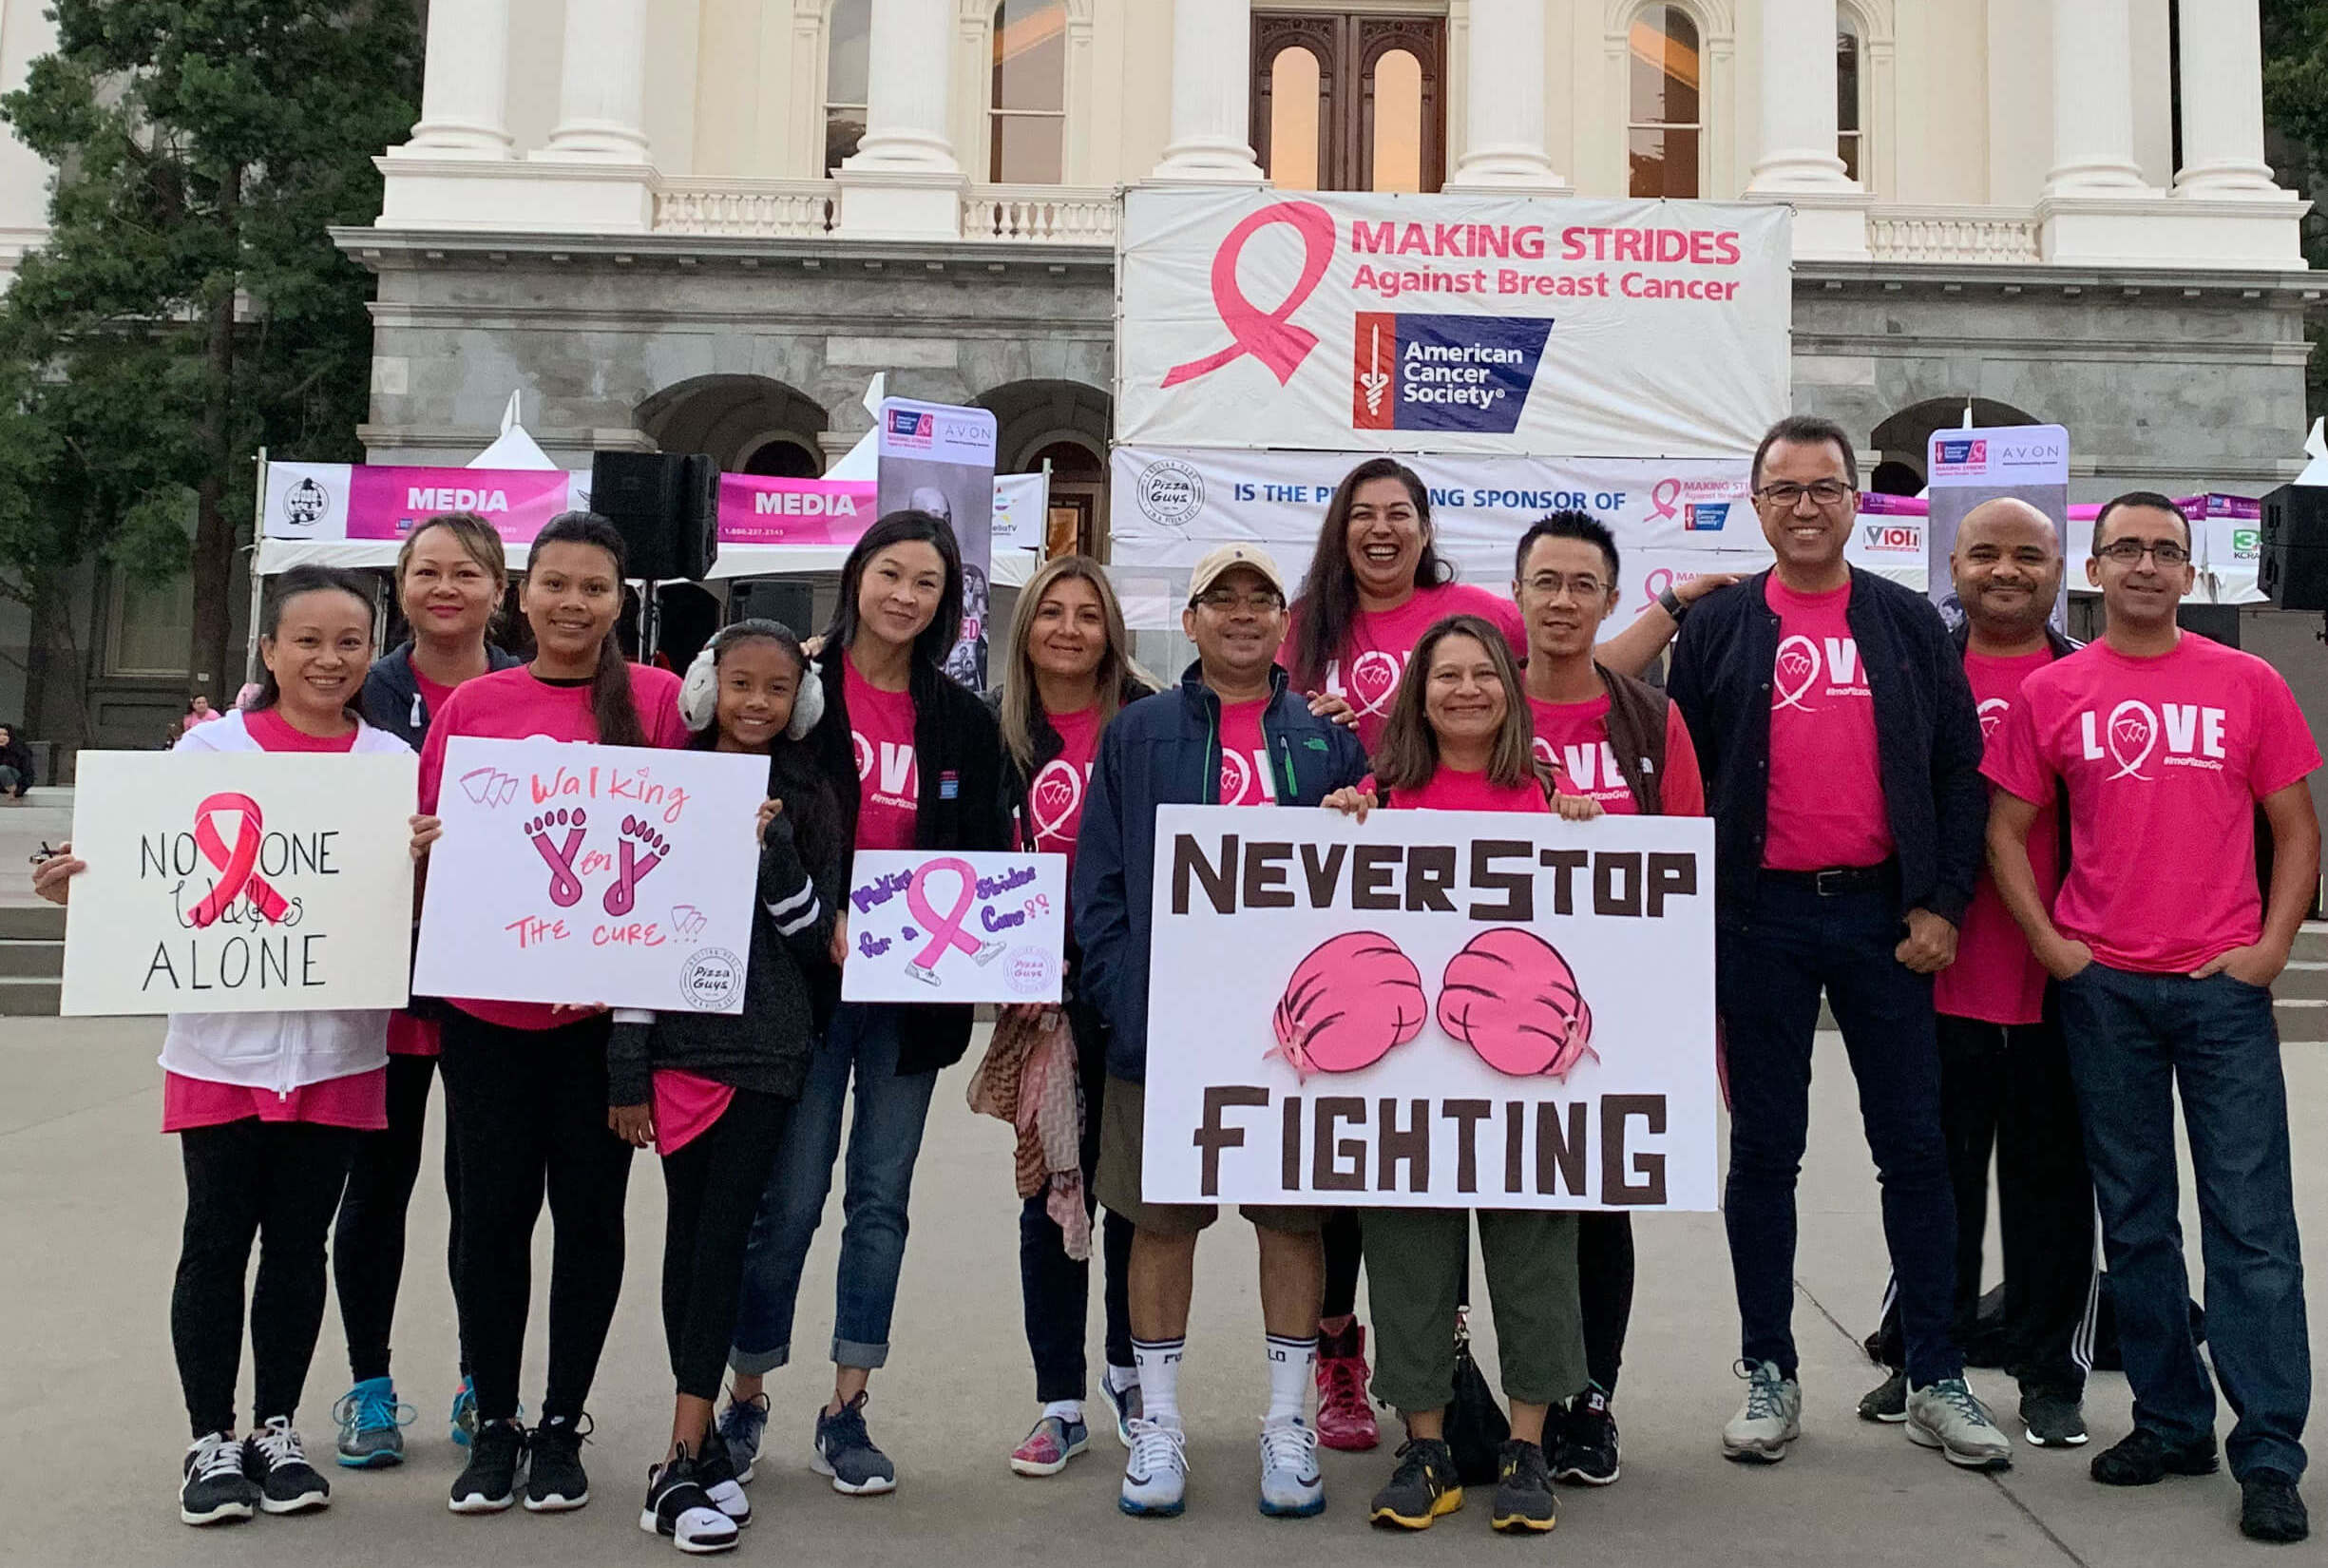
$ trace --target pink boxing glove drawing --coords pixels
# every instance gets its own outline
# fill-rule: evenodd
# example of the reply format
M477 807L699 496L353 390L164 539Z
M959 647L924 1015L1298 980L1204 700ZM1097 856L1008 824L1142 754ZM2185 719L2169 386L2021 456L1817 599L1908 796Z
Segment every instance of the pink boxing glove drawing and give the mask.
M1501 927L1476 937L1446 966L1437 1010L1438 1023L1448 1035L1471 1046L1492 1068L1511 1076L1548 1076L1563 1080L1584 1055L1600 1060L1589 1044L1593 1019L1572 968L1555 948L1525 930Z
M1390 939L1370 931L1338 935L1312 950L1297 967L1273 1013L1273 1030L1279 1044L1265 1055L1282 1056L1297 1074L1351 1072L1366 1067L1417 1036L1430 1013L1416 966Z

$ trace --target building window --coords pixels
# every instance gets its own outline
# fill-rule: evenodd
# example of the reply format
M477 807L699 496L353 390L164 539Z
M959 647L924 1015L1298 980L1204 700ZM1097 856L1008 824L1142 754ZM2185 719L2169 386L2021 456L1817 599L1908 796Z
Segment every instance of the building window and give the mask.
M1442 177L1444 155L1444 17L1377 13L1253 10L1251 119L1257 159L1279 189L1435 192Z
M1064 0L1001 0L994 10L993 29L989 179L998 183L1059 183L1063 179L1067 10Z
M1867 178L1865 154L1866 141L1863 87L1865 48L1857 22L1846 12L1839 10L1837 28L1838 152L1849 179L1864 182Z
M866 130L869 75L869 16L871 0L834 0L829 19L825 120L826 131L825 172L829 175L856 152Z
M1630 32L1631 74L1628 148L1630 194L1634 197L1689 199L1700 195L1700 150L1703 127L1700 33L1694 19L1678 5L1647 7L1635 19Z
M1424 137L1422 68L1415 54L1403 48L1392 48L1376 58L1366 83L1368 169L1366 188L1376 192L1421 192Z
M159 582L134 580L118 570L112 575L111 612L105 661L107 675L115 677L184 679L188 667L192 626L192 583L190 575L182 573Z
M1267 90L1270 114L1268 129L1269 172L1275 187L1312 192L1320 188L1321 124L1325 104L1319 57L1308 48L1296 45L1284 48L1269 65Z

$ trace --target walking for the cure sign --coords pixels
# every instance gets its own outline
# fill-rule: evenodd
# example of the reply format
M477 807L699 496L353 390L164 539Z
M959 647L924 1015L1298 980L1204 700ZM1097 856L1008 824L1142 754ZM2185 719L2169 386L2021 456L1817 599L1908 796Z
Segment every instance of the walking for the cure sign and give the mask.
M70 889L60 1012L67 1016L386 1009L407 1003L411 915L410 830L418 760L409 754L332 755L185 751L166 754L86 752L80 757L73 825L73 853L87 864Z
M1544 1209L1716 1209L1713 833L1705 818L1609 817L1575 825L1546 815L1381 810L1362 823L1320 810L1170 806L1157 814L1142 1195L1150 1202Z
M439 997L735 1014L742 1010L754 894L760 858L754 818L768 790L765 756L461 736L448 743L438 804L445 832L429 855L413 983L416 993Z

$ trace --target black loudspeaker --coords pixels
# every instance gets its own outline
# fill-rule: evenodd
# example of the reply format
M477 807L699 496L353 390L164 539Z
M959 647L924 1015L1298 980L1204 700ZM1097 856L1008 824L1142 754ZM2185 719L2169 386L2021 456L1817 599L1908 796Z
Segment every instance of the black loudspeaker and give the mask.
M772 621L788 627L804 640L813 633L813 586L806 581L784 579L754 579L735 582L730 589L729 622L756 619Z
M2263 497L2258 584L2279 609L2328 611L2328 487L2302 487L2286 485Z
M613 522L625 539L628 576L646 581L700 580L708 575L717 557L717 465L709 455L600 451L593 456L591 508Z
M2185 602L2178 607L2176 619L2179 626L2234 649L2240 647L2241 627L2240 607L2235 604L2196 603Z

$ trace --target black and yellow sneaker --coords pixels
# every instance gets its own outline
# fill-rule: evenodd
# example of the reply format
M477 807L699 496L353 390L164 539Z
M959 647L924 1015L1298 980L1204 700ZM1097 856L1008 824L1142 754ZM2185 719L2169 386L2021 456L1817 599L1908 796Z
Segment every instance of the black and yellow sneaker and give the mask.
M1438 1517L1459 1510L1465 1498L1448 1444L1436 1439L1411 1439L1396 1451L1399 1463L1390 1481L1371 1501L1369 1519L1374 1524L1414 1530L1427 1529Z
M1557 1508L1549 1465L1540 1444L1521 1439L1507 1439L1498 1449L1499 1478L1491 1517L1491 1528L1503 1533L1546 1533L1555 1528Z

